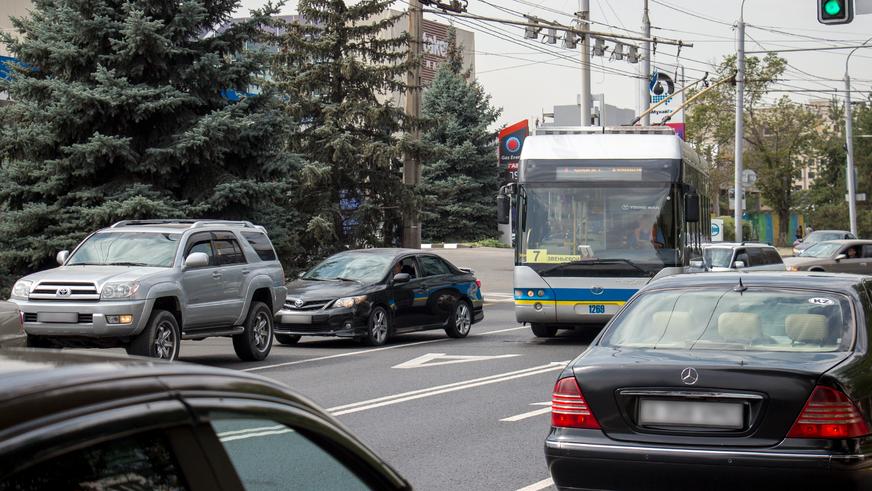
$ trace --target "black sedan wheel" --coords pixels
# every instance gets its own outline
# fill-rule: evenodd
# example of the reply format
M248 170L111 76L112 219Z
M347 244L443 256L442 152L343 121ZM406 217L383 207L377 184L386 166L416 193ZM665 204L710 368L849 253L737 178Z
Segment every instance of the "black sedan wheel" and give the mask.
M453 315L445 329L447 335L453 338L462 338L467 336L470 330L472 323L472 312L469 303L463 300L459 300L455 305L453 311Z
M369 318L367 333L363 340L367 345L374 346L380 346L385 344L390 334L390 319L389 314L386 309L380 306L377 306L373 308Z
M282 334L275 334L275 338L280 344L285 345L293 345L297 343L302 337L298 335Z

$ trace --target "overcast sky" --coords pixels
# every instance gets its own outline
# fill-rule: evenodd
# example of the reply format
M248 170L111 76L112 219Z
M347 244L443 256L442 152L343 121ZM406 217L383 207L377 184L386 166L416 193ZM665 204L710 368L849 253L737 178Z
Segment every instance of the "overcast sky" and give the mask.
M475 31L476 70L478 80L492 96L494 104L503 108L501 123L508 124L527 118L534 119L551 110L554 105L575 104L579 93L580 75L579 52L541 43L523 39L523 28L454 19L456 27ZM738 17L741 0L650 0L650 15L654 36L684 40L695 45L691 48L682 48L680 55L688 80L700 77L725 55L735 52L735 31L732 26ZM816 0L745 0L746 51L768 49L860 44L872 35L872 15L857 16L851 24L840 26L823 26L816 21ZM850 50L782 53L791 65L779 90L812 89L842 89L846 55ZM520 13L568 24L578 7L578 0L469 0L468 13L521 21ZM606 103L635 110L637 102L637 66L623 61L611 61L607 58L592 58L592 93L605 93ZM595 25L592 30L622 32L621 28L640 31L643 0L590 0L592 21L606 24ZM858 51L851 59L850 71L854 89L868 91L872 82L872 48ZM658 45L652 64L677 62L675 46ZM787 94L799 101L833 96L829 93L792 92ZM265 0L242 0L241 16L263 4ZM426 13L427 18L447 23L453 19ZM290 1L283 13L295 13L296 2ZM394 7L400 11L408 6L403 0L398 0ZM864 95L855 93L856 100ZM612 73L603 73L603 67Z

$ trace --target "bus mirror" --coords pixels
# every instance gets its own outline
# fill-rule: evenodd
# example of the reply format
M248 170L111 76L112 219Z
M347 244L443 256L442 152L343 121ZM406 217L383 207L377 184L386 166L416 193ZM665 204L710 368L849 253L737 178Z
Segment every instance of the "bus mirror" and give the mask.
M510 224L510 207L511 199L509 195L503 194L499 194L497 197L497 220L498 224Z
M686 222L692 223L699 222L700 218L700 203L699 194L691 194L685 195L685 212Z

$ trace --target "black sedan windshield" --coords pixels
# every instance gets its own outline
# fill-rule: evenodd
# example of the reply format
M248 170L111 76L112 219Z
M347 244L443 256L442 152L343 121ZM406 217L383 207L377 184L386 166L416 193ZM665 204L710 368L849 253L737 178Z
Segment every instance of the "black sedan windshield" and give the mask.
M737 291L731 288L702 291L673 290L647 293L635 301L610 329L601 344L612 347L660 349L814 352L847 351L853 342L854 323L848 299L841 295L819 291L756 289Z
M345 253L330 257L305 274L302 278L309 280L349 280L367 284L376 283L384 278L391 263L393 257L369 253Z

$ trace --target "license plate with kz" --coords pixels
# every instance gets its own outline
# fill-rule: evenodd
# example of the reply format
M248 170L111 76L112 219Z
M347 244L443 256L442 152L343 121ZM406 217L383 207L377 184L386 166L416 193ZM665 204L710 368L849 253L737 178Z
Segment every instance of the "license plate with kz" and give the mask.
M604 314L606 313L606 309L605 305L599 304L591 304L593 305L588 305L590 315L591 314Z

